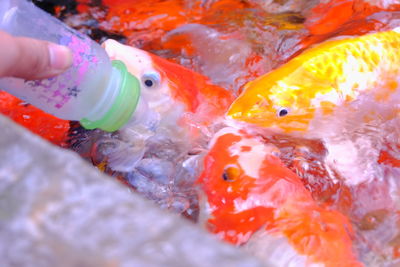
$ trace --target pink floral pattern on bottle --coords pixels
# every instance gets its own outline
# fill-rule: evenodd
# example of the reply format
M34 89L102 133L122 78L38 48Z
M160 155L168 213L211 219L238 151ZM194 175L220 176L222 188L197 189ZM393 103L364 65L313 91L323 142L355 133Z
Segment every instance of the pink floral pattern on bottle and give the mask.
M97 65L99 61L92 51L90 44L91 40L83 35L76 35L68 34L60 37L59 44L67 46L73 51L73 66L63 74L52 78L40 80L26 80L25 83L33 91L37 93L39 98L54 106L55 108L60 109L73 98L77 98L82 90L81 85L89 69Z

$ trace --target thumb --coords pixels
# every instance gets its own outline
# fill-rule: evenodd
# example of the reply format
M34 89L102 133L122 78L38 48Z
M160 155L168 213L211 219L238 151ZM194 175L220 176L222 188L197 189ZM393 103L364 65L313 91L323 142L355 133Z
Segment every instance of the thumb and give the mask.
M69 68L72 64L72 53L69 48L44 41L21 37L14 37L4 32L0 32L0 77L15 77L27 79L39 79L48 78L60 74Z

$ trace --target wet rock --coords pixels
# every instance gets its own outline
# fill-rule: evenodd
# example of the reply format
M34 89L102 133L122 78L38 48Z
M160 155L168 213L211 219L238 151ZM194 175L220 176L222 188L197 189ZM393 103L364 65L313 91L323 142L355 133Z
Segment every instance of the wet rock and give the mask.
M0 255L2 266L69 266L232 266L261 266L257 261L233 247L217 242L213 237L178 217L159 210L151 203L132 193L122 185L102 174L71 152L52 146L1 116L0 121L3 130L0 139Z

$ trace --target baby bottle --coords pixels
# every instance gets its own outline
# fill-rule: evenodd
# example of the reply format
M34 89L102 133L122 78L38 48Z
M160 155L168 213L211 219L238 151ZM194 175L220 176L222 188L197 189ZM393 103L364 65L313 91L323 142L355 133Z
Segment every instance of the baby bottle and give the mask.
M53 78L38 80L27 80L16 78L0 78L0 88L41 109L59 118L70 120L79 120L83 126L88 129L98 128L111 132L119 129L128 122L136 108L140 94L140 85L138 80L128 72L124 64L120 61L111 62L104 49L89 38L70 28L55 18L25 0L0 0L0 29L14 35L34 38L48 41L69 47L73 53L73 65L64 73Z

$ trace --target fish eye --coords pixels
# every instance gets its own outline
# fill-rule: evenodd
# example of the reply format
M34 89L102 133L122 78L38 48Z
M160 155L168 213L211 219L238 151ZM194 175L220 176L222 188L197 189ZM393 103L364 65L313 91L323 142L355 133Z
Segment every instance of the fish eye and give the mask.
M280 108L277 113L277 114L279 117L283 117L287 115L288 115L289 112L287 108Z
M159 74L155 72L150 72L152 73L146 73L141 77L142 82L146 88L153 89L158 88L159 85L161 81L160 75Z
M240 173L240 169L235 165L227 165L224 170L222 176L223 180L228 182L232 182L236 180L239 177Z

